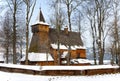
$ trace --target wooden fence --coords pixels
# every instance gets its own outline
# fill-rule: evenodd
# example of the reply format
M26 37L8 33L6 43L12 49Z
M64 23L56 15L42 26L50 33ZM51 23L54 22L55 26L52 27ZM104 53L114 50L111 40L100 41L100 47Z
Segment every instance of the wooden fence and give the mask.
M92 69L78 70L69 70L71 69L67 70L62 70L64 69L60 70L61 69L57 70L51 70L47 69L43 70L33 70L35 69L31 70L33 69L18 68L15 68L11 67L13 68L10 67L0 66L0 71L8 72L17 73L31 74L34 75L48 75L57 76L61 75L59 76L66 75L71 75L69 76L78 75L89 75L104 74L116 73L120 72L120 68L108 68L102 69L104 68L100 69Z

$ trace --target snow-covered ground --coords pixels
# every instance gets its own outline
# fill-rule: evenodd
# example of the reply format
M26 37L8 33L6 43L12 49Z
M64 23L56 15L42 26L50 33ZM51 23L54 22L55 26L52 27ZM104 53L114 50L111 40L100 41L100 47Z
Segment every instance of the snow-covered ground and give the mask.
M33 75L18 73L12 73L4 72L0 71L0 81L75 81L73 80L78 81L120 81L120 73L118 74L110 74L102 75L86 76L49 76L37 75ZM38 70L58 70L56 69L60 70L64 69L65 70L75 70L79 69L77 70L93 69L97 69L112 68L118 68L118 66L117 65L111 66L113 65L103 65L87 66L38 66L22 65L6 64L2 64L1 62L0 67L16 68L28 69L40 71Z
M46 76L34 75L30 75L17 73L13 73L1 72L0 70L0 81L120 81L120 74L116 74L102 75L87 76Z
M111 60L103 60L104 65L110 65L111 64ZM94 60L89 60L90 64L93 64L94 66ZM98 59L97 61L96 61L98 65L99 63Z

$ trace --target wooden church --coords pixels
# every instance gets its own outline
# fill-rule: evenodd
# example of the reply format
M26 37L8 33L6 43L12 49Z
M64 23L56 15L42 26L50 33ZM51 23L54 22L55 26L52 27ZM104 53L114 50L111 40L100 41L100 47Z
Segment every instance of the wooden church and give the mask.
M58 38L57 31L55 28L50 28L49 24L46 23L43 15L41 10L40 10L38 18L36 22L31 26L33 35L31 41L29 49L29 53L28 57L29 61L29 64L34 65L43 65L41 66L48 65L58 65L58 59L60 56L60 65L67 65L67 59L69 46L71 47L70 54L70 65L88 65L90 64L88 60L86 58L86 50L84 46L83 47L83 43L82 40L78 32L70 32L65 26L64 30L60 30L59 41L60 55L58 55L58 46L57 42ZM25 58L24 56L21 60L22 64L23 63L25 62Z

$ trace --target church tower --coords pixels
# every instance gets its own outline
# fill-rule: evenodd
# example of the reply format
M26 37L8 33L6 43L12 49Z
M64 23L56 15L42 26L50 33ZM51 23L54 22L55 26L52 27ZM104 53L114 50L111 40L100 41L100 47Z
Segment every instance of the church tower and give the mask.
M32 27L32 31L33 35L32 38L30 45L29 52L42 53L50 52L48 51L49 49L49 39L48 35L49 31L49 25L46 23L42 12L40 8L40 11L36 21L31 27Z

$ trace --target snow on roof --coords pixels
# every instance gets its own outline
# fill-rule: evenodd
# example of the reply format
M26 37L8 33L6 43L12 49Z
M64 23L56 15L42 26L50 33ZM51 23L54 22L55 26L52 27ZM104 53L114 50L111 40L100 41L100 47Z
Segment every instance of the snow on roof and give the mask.
M71 50L82 49L87 49L83 46L79 46L75 45L76 46L71 46ZM60 44L60 49L68 49L70 47L68 46L67 46ZM56 44L51 44L52 48L54 49L58 49L58 45Z
M48 52L48 54L46 53L29 53L28 56L28 60L31 61L54 61L52 57ZM21 61L25 61L25 55L21 60Z
M61 54L61 58L65 58L67 56L68 52L69 51L64 51L62 55Z
M71 46L72 51L73 50L76 50L75 46Z
M78 49L85 49L87 48L83 46L79 46L75 45L75 48Z
M42 12L41 9L38 15L36 21L35 19L35 23L31 24L34 25L39 24L44 25L48 25L50 24L46 23Z
M34 25L39 24L44 25L48 25L50 24L40 21L37 21L31 25Z
M52 48L54 49L58 49L58 45L56 44L51 44ZM62 49L69 49L64 45L59 44L61 45L59 46L61 50Z
M85 63L89 63L91 62L87 59L72 59L71 62L73 62L75 64L80 64L81 62L81 64Z

